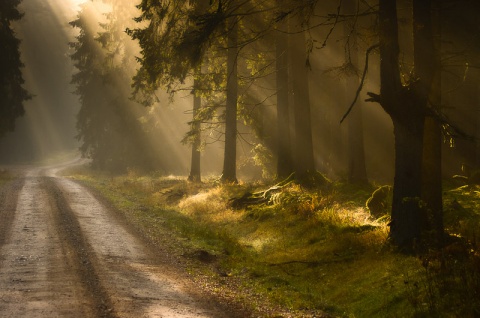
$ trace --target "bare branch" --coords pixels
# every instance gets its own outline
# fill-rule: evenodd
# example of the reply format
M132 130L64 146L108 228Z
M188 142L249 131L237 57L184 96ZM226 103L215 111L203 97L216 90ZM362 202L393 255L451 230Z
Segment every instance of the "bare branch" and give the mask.
M352 110L354 106L357 101L361 91L363 88L366 76L368 70L369 60L369 56L372 51L379 47L379 46L378 42L377 44L373 45L367 49L366 54L365 64L362 76L361 81L357 90L353 101L344 115L341 120L340 125L346 118Z
M339 19L341 7L342 5L342 0L340 0L337 9L337 13L335 17L335 20L333 26L332 26L322 44L321 48L322 48L326 47L327 43L328 40L333 32L333 31L337 24Z

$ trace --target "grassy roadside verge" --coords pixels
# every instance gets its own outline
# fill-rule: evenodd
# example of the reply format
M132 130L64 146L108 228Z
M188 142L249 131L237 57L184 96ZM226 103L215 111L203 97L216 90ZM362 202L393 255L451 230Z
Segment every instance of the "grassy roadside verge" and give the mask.
M229 203L231 197L240 197L248 191L266 190L269 186L260 184L220 185L212 181L197 185L175 178L143 176L132 173L124 176L97 176L86 170L69 171L69 175L98 190L124 214L128 220L152 242L160 245L163 240L169 240L177 254L186 260L188 268L199 286L210 292L253 310L260 317L441 317L438 310L449 304L439 304L440 295L433 285L440 282L434 279L421 259L396 253L388 246L386 224L372 219L363 207L372 189L335 184L322 189L306 190L294 184L281 189L275 203L256 205L245 208L233 209ZM459 309L453 308L444 316L453 316Z

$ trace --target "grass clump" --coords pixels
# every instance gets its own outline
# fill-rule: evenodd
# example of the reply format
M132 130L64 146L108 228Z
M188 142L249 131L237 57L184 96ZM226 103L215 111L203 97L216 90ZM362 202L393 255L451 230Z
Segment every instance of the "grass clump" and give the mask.
M446 280L439 257L430 256L425 266L425 257L415 257L396 253L388 243L388 226L386 222L371 215L364 204L376 188L369 185L357 186L334 182L327 187L305 188L295 183L288 183L272 195L272 200L243 206L232 205L232 199L269 189L268 185L254 184L236 184L220 185L214 182L190 183L181 178L144 176L133 174L122 176L97 176L84 171L73 174L76 178L99 190L116 205L137 228L154 242L159 242L167 237L175 242L181 255L198 260L204 266L191 265L190 270L200 282L207 279L210 291L256 308L260 316L299 317L329 316L342 317L426 317L455 316L456 312L471 313L476 309L448 308L447 301L441 298L446 295L452 299L466 297L457 291L448 293L441 286L458 286L462 279L474 286L476 277L465 278L466 269L454 268L455 274ZM466 209L473 210L480 201L472 201L471 196L479 196L476 192L465 193L453 191L447 195L447 202L455 201ZM462 218L454 229L469 232Z

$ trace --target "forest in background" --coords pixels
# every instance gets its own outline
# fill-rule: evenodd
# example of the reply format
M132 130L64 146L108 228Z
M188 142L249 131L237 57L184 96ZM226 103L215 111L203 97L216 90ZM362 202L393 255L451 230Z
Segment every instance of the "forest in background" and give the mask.
M393 129L391 121L378 105L364 102L367 92L379 91L379 53L377 49L370 50L368 72L352 119L340 124L340 120L354 99L365 65L366 51L378 42L378 18L375 4L304 2L282 4L265 2L234 6L221 15L215 15L219 8L213 5L198 9L191 3L167 3L151 8L145 3L143 15L130 4L94 2L86 3L79 15L77 30L84 33L76 45L84 47L72 55L80 59L89 57L108 70L98 69L99 75L125 79L123 84L106 79L107 87L118 94L105 98L119 107L101 107L97 97L93 98L92 111L99 123L117 122L130 117L140 119L141 128L154 145L146 144L144 160L153 152L148 160L154 169L183 174L190 170L190 155L176 142L195 143L204 158L201 166L208 173L219 173L222 169L221 157L225 140L225 107L227 100L227 51L230 46L225 42L230 30L224 24L230 15L244 16L238 23L238 55L235 60L237 72L238 130L236 141L238 168L249 177L247 166L259 165L266 176L276 176L279 144L292 144L292 153L300 154L296 149L305 138L293 139L302 134L311 135L314 168L331 177L349 178L354 166L362 167L362 152L370 180L392 183L394 167ZM476 69L475 54L474 17L464 16L472 2L443 3L449 16L442 20L442 88L442 115L453 129L445 129L443 148L444 175L462 174L462 169L475 170L477 152L475 140L463 140L475 136L477 124L475 113L475 95ZM405 85L414 80L412 2L406 1L398 4L399 63L401 80ZM139 162L112 163L124 159L105 149L121 144L104 138L105 146L97 146L84 135L84 147L98 148L97 162L112 160L109 169L142 166ZM295 117L294 89L303 91L298 95L309 96L308 100L296 103L308 105L309 119ZM278 108L282 102L290 105L287 118L291 136L281 135L289 130L278 128ZM296 20L303 33L300 45L291 43L297 31L276 30L289 24L286 18ZM283 55L275 50L278 34L284 34L287 42ZM355 113L361 113L362 129L348 126L355 122ZM299 123L311 123L311 133L297 132L294 128L306 126ZM79 127L80 134L93 133L98 126L91 122L89 129ZM294 67L278 65L286 57L298 64ZM305 79L304 83L293 88L293 75ZM194 94L201 108L193 118L194 100ZM131 105L123 116L119 100ZM143 30L131 19L137 15L139 23L148 24ZM156 106L142 110L134 102ZM110 138L119 138L121 129L106 129L115 131ZM134 80L133 102L130 88L132 76ZM276 86L284 78L285 90ZM79 115L78 126L88 120ZM84 103L81 113L88 112L88 103ZM304 69L304 74L293 74L295 69ZM198 139L193 132L198 129L203 132ZM102 158L102 152L109 153L111 158ZM124 74L116 77L119 67ZM105 108L104 120L99 118ZM117 115L108 114L113 108ZM133 39L125 34L126 28ZM347 9L354 13L341 13ZM463 133L463 138L453 138ZM96 65L84 65L92 69ZM206 10L197 13L191 10Z
M72 57L94 59L95 63L83 66L97 71L105 89L96 97L92 91L91 103L84 101L81 113L99 120L81 128L88 119L79 114L77 122L78 138L98 164L111 161L105 168L119 171L142 166L169 173L188 174L190 169L190 153L188 145L179 146L179 140L189 144L194 140L194 122L201 123L202 134L198 146L204 159L201 168L205 174L219 174L222 170L224 131L222 118L226 102L227 47L226 36L229 32L224 20L231 15L241 16L238 49L238 102L237 169L243 179L259 178L262 168L265 176L276 176L276 169L278 140L288 140L294 136L294 111L289 110L290 137L282 136L283 129L277 129L277 104L288 103L293 107L293 81L287 67L276 67L283 60L276 57L276 44L280 33L287 39L284 58L291 56L292 38L297 31L288 31L288 19L292 18L305 35L295 60L301 69L305 69L303 89L307 88L310 117L312 136L315 169L331 177L348 178L354 162L359 162L352 153L363 153L369 180L392 184L394 172L394 145L392 120L377 104L365 102L368 92L378 92L380 87L379 50L371 46L378 44L379 27L377 2L356 2L288 1L284 4L266 1L247 4L240 3L231 8L223 4L224 14L215 16L219 6L213 3L198 9L196 2L158 4L158 9L149 8L150 3L138 8L133 4L120 1L88 1L78 8L77 27L72 20L73 31L83 33L76 46L84 45L82 53L71 47ZM443 1L437 11L442 10L441 40L442 68L442 112L454 126L468 138L452 138L452 131L445 130L442 159L444 177L462 173L462 169L475 170L478 154L475 140L463 140L477 135L476 103L476 50L475 21L473 1ZM414 66L412 1L398 1L398 39L400 46L399 65L403 84L414 80ZM122 148L114 138L123 140L122 129L114 128L125 118L133 118L147 144L144 159L123 158L106 149L113 147ZM354 98L365 66L366 52L369 48L369 68L351 118L356 118L355 113L361 113L362 125L361 133L347 133L355 119L340 121ZM37 152L28 156L2 150L3 161L38 159L42 154ZM192 121L193 95L201 99L202 109ZM285 96L277 96L277 76L286 80ZM202 65L197 83L200 87L191 95L194 84L194 63ZM95 131L102 124L113 125L103 137ZM140 61L145 61L145 68L157 69L155 74L146 74ZM158 27L156 39L147 40L154 27ZM140 40L131 37L144 36L144 48L139 47ZM15 146L15 140L10 140L3 148ZM131 79L135 76L136 80L132 97ZM88 131L98 136L88 141ZM155 106L143 109L138 102ZM93 144L102 139L105 144L101 147ZM181 55L179 50L200 56ZM74 77L80 81L81 71ZM248 167L256 166L260 167L252 171ZM297 140L289 140L296 147ZM88 113L98 111L95 116Z
M258 166L256 176L273 177L282 180L293 173L300 184L317 184L323 177L316 173L361 183L388 177L388 171L394 171L393 185L391 237L398 245L411 247L427 232L438 245L443 245L442 202L442 177L456 171L467 179L476 168L476 122L464 111L476 103L463 98L477 92L468 83L476 81L476 39L472 32L475 17L467 14L473 3L461 1L430 2L408 1L369 3L365 1L343 1L336 3L293 1L218 1L142 2L136 7L121 1L92 1L82 4L77 19L70 23L80 33L71 44L73 64L79 71L71 78L82 105L76 119L81 153L92 160L92 165L103 170L121 170L140 168L163 171L167 174L182 170L175 163L189 161L178 157L178 145L171 134L180 124L171 122L177 117L156 110L179 105L178 100L183 99L183 112L189 115L181 141L191 147L189 180L200 181L203 163L214 163L224 182L237 182L238 167L253 175L248 166ZM217 160L209 160L209 151L214 143L218 148L213 152ZM135 108L134 102L153 108L147 109Z

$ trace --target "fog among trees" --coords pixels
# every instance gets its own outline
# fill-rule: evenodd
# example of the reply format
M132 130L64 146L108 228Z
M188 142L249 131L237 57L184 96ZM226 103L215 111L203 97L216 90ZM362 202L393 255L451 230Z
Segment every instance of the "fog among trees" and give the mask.
M148 1L134 2L123 0L57 1L3 1L0 6L1 75L1 120L0 160L5 163L31 163L76 148L96 169L118 173L134 170L186 176L194 183L213 176L226 183L285 178L292 174L300 184L313 185L326 178L357 183L389 184L393 186L391 237L397 244L409 246L427 231L433 231L440 245L442 238L441 179L459 175L472 179L480 165L479 47L477 15L479 4L470 0L288 1Z

